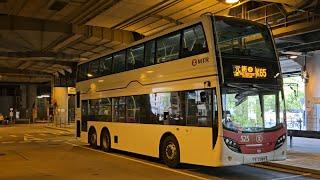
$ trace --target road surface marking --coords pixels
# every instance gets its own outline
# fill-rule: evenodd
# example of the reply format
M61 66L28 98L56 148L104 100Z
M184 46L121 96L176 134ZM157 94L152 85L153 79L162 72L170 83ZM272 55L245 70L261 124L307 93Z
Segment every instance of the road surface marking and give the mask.
M55 142L61 142L65 140L55 139L50 141Z
M293 174L297 174L292 177L290 175L289 177L275 178L275 180L282 179L287 179L294 178L295 176L299 177L300 176L306 176L313 175L308 173L303 174L303 172L295 170L288 169L276 167L269 166L258 164L250 164L249 166L253 167L258 168L266 169L274 171L283 172Z
M45 139L37 138L36 138L32 136L24 136L24 141L42 141Z
M7 141L5 142L0 142L4 144L10 144L15 142L13 141Z
M35 140L32 142L39 143L44 142L48 142L48 140Z
M9 135L10 137L14 137L15 138L19 136L14 135Z
M154 164L146 162L131 158L115 154L107 153L106 153L102 151L97 150L89 148L75 144L67 142L64 142L67 144L78 147L89 150L104 154L128 160L139 163L146 165L147 165L161 169L173 172L187 176L198 179L205 180L209 180L211 179L207 178L191 174L184 172L169 168Z
M54 132L50 132L50 134L56 135L60 135L60 133Z
M275 178L271 180L276 180L289 179L300 177L304 176L308 176L312 174L310 173L303 173L305 174L290 176L279 178Z

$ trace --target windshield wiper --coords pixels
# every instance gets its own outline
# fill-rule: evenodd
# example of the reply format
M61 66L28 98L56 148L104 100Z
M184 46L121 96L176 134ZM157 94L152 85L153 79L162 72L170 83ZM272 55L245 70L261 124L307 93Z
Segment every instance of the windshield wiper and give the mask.
M240 86L230 84L226 84L226 86L233 88L244 90L244 91L248 90L248 88Z
M244 92L240 92L235 95L235 99L237 99L236 106L240 105L241 104L246 100L247 100L247 98L248 96L257 95L257 92L253 91L242 91Z
M252 87L265 90L267 91L271 91L280 90L280 87L277 86L267 87L255 84L253 84Z

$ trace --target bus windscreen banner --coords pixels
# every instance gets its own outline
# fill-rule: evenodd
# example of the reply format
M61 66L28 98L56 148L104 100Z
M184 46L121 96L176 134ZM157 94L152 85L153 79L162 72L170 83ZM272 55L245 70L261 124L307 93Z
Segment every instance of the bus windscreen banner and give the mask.
M259 61L240 59L235 60L233 59L224 59L222 64L223 68L224 80L225 83L241 83L264 84L275 84L273 85L279 84L279 79L280 75L278 62L272 61Z
M267 76L268 72L266 67L262 67L246 65L232 65L233 67L233 74L234 78L239 78L256 79L263 79L267 78Z

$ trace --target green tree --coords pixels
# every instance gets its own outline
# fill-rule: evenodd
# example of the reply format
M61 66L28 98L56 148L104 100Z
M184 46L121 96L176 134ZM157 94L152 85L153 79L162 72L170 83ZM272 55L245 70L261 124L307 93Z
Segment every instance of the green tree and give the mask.
M300 91L297 92L297 97L296 94L294 92L288 93L286 93L285 97L286 105L286 109L290 111L295 110L303 109L303 103L302 105L301 101L304 97L304 93Z
M304 104L303 101L305 93L304 92L304 84L302 81L301 77L287 77L289 78L284 78L284 92L286 105L286 109L290 111L295 110L300 110L304 108ZM297 84L297 88L293 86L291 86L292 88L288 85L285 84L292 83Z

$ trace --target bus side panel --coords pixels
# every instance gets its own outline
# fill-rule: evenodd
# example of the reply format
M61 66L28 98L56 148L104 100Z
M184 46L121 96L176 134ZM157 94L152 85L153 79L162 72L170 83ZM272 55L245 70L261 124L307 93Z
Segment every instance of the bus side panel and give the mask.
M88 127L94 126L96 130L98 137L98 145L100 145L100 135L103 128L107 127L110 133L111 143L111 147L115 149L141 154L154 157L158 157L159 155L158 147L161 136L161 131L159 127L160 125L137 124L133 123L126 123L104 122L100 122L88 121ZM118 141L116 144L115 137L117 137Z
M213 148L212 133L212 128L206 127L186 127L185 129L181 129L181 131L187 131L185 132L176 133L179 142L180 148L181 158L181 162L186 163L201 165L214 166L220 166L221 146L221 142L219 137L214 147Z
M159 148L161 136L170 131L177 139L180 147L180 159L182 163L186 163L211 166L220 166L221 162L220 163L221 144L220 137L213 150L212 139L212 129L203 127L174 126L141 124L97 122L90 121L88 127L94 126L96 128L97 134L100 139L100 134L103 127L107 127L109 129L111 137L111 144L112 148L144 155L155 157L159 157ZM115 142L115 136L117 136L118 142ZM100 145L100 140L97 141Z
M159 144L161 136L162 131L159 125L137 124L132 124L112 123L114 124L110 124L112 128L111 132L113 135L111 136L118 136L119 140L118 143L112 142L113 147L126 151L137 153L154 157L159 157Z

